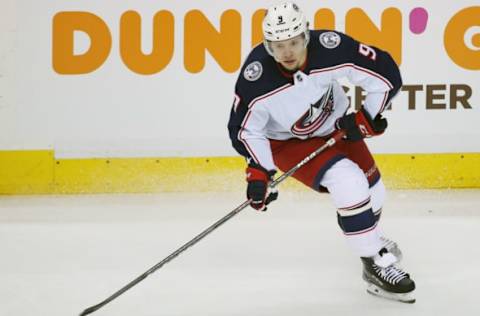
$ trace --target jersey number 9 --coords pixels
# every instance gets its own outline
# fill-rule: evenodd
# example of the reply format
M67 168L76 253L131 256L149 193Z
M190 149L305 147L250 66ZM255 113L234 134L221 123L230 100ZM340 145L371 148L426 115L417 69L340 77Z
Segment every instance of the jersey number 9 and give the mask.
M371 47L361 43L359 45L359 53L364 56L369 58L374 61L376 60L377 55L374 49Z

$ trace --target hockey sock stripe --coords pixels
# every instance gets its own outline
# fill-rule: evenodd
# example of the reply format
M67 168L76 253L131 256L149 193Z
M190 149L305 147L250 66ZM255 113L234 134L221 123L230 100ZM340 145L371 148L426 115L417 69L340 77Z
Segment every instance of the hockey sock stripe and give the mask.
M376 226L375 217L371 208L367 208L369 209L364 210L360 213L354 215L348 216L342 216L337 212L338 222L340 226L346 235L363 233L372 229Z
M370 201L370 197L368 197L368 198L361 202L357 203L354 205L346 207L340 208L338 209L344 211L356 209L365 205L369 203Z
M341 216L353 216L359 214L368 210L372 208L370 201L370 197L368 199L359 203L354 206L349 207L345 208L338 208L337 213Z
M352 236L364 234L373 230L377 227L377 223L376 222L373 226L363 230L354 232L344 232L344 235L348 236Z

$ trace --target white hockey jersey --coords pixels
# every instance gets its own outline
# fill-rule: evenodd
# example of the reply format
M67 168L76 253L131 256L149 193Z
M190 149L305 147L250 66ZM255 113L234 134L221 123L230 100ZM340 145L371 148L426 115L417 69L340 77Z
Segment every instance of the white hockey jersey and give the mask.
M282 140L297 138L324 137L335 131L335 121L346 113L349 106L347 96L337 80L345 76L353 84L361 86L367 93L364 106L372 118L383 111L391 99L398 91L402 84L398 67L389 54L377 48L362 44L342 33L331 31L311 31L310 41L307 48L307 60L304 66L293 74L286 71L268 54L262 44L254 48L243 65L235 87L235 97L230 116L228 127L233 147L251 163L257 164L268 170L275 170L269 139ZM332 94L325 93L332 88Z

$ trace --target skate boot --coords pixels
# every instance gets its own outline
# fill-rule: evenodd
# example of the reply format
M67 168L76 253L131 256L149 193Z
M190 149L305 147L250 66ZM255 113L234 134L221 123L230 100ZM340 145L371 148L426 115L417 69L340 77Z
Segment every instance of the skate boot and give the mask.
M392 254L397 258L397 262L399 262L403 259L403 255L401 249L399 248L397 243L383 236L380 237L383 247L385 248Z
M415 284L408 274L400 269L395 264L397 260L393 254L389 252L386 248L382 248L376 256L372 257L362 257L361 259L364 267L363 272L363 278L367 283L367 292L373 295L406 303L414 303L415 301L413 294L415 288Z

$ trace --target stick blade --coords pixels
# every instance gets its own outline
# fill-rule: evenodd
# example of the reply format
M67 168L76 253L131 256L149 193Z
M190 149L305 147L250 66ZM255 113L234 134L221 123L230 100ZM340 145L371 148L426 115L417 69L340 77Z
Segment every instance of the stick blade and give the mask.
M92 306L86 309L81 313L80 312L79 316L83 316L88 315L94 312L99 309L99 308L103 306L102 304L98 304L93 306Z

